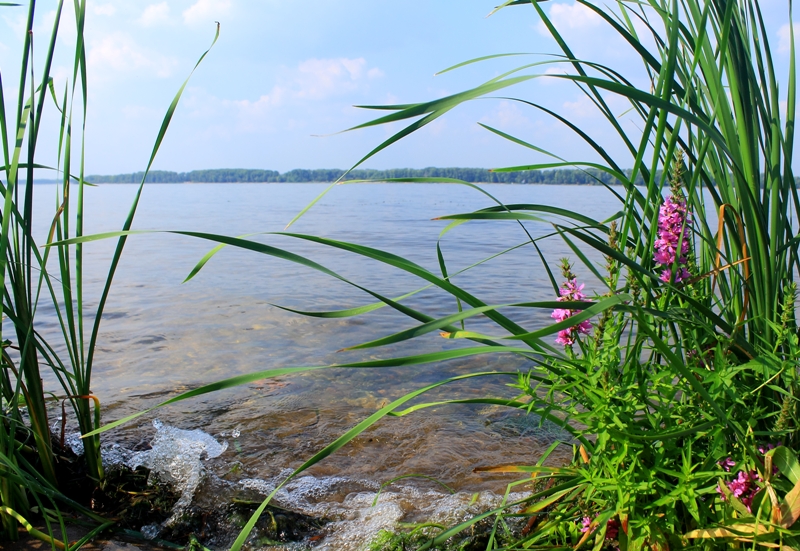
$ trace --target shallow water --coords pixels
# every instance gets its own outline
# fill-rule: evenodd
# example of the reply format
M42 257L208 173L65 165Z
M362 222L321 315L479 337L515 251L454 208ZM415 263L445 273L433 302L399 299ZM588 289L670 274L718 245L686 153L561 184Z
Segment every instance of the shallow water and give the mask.
M279 367L322 365L464 346L432 333L415 341L382 349L348 352L336 351L416 324L386 307L357 318L323 319L303 317L278 309L273 304L318 311L370 304L375 299L354 287L304 267L256 253L227 248L211 260L193 281L180 283L214 243L170 234L147 234L130 237L106 309L95 363L93 392L100 397L106 422L155 404L181 391L237 374ZM363 370L331 369L275 378L183 402L156 413L165 422L184 429L200 428L231 444L220 460L237 466L241 478L270 479L288 468L293 468L380 407L410 391L450 376L477 371L516 371L528 368L524 360L509 356L481 356L435 364ZM533 463L553 440L567 436L557 428L498 406L452 405L382 421L310 471L315 477L340 476L379 483L410 472L433 476L457 490L502 492L511 477L474 474L474 467L518 462ZM447 223L431 218L492 206L491 200L477 192L460 186L386 184L339 186L292 227L292 231L359 243L399 254L437 273L436 240ZM133 229L189 230L232 235L278 231L325 187L317 184L197 184L146 186ZM528 245L453 278L454 282L489 304L554 299L554 293L536 251ZM256 239L301 254L384 296L395 297L425 285L421 280L369 260L290 237L264 234ZM451 274L527 238L515 221L464 223L442 239L442 250ZM506 203L539 203L566 207L602 220L620 209L616 199L602 187L489 185L484 188ZM121 228L136 186L103 185L87 190L87 234ZM515 395L506 385L513 377L476 378L430 392L424 400ZM86 244L87 296L96 298L115 242L110 240ZM450 296L430 288L402 302L435 317L451 313L458 307ZM133 445L152 436L152 416L146 416L107 436ZM54 186L37 187L38 235L45 233L52 215ZM560 256L576 257L558 237L540 241L541 250L555 271ZM550 323L549 312L508 309L518 322L530 331ZM525 222L534 238L553 231L546 222ZM54 313L42 307L38 313L47 330L56 329ZM467 321L467 329L502 333L483 320ZM603 291L580 267L576 270L591 290ZM552 460L563 461L572 451L564 445Z

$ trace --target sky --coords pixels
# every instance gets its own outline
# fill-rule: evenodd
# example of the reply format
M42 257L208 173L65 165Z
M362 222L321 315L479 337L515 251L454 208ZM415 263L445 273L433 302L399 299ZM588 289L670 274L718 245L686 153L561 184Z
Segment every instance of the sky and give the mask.
M395 125L341 132L383 113L352 107L425 101L466 90L521 64L550 59L541 55L558 51L532 6L512 6L487 17L496 3L489 0L406 0L399 2L352 0L289 1L281 0L88 0L86 27L88 71L88 107L86 127L85 174L115 174L144 170L166 109L197 60L213 39L216 20L221 24L219 40L191 78L152 168L177 171L216 168L255 168L285 171L297 168L348 168L399 128ZM483 129L478 123L489 125L571 160L596 160L596 156L560 123L519 102L506 99L482 99L460 106L420 131L372 157L362 166L372 168L459 166L490 168L546 162L545 155L513 144ZM639 61L597 16L573 1L553 0L542 5L578 56L610 64L631 76L635 84L647 87ZM618 140L578 89L562 79L544 77L499 93L543 104L580 125L608 149L624 167L632 164ZM8 111L12 114L27 7L0 7L0 67ZM787 73L789 25L786 0L761 0L779 74ZM71 78L71 53L76 37L71 1L65 2L59 46L52 73L60 95ZM34 66L40 68L54 18L56 0L39 0L34 28ZM56 159L57 112L48 102L40 150L46 160ZM510 52L540 54L487 60L436 76L439 71L471 58ZM610 106L618 111L625 127L635 132L636 123L621 100L610 98ZM540 73L557 73L563 70L553 64L540 67Z

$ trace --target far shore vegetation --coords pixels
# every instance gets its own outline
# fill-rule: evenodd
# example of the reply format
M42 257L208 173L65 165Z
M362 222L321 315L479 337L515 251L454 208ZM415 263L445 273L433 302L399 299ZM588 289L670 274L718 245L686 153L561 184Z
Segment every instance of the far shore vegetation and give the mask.
M451 178L473 183L539 184L558 184L611 185L622 184L616 178L600 170L562 169L522 171L520 172L494 172L488 169L451 167L440 168L430 167L421 169L403 168L383 170L361 169L351 171L344 176L348 180L373 180L382 181L392 179L425 178ZM334 182L343 177L346 171L341 169L296 169L281 173L277 171L257 169L211 169L186 172L158 171L151 171L147 174L146 183L283 183ZM88 176L87 181L94 183L141 183L144 173L138 172L129 174Z
M330 183L338 180L349 181L355 180L382 181L425 178L449 178L471 183L560 185L626 185L610 174L594 169L554 169L511 172L495 172L490 169L455 167L429 167L421 169L403 168L382 170L372 169L359 169L348 172L342 169L295 169L282 173L273 170L259 169L210 169L185 172L165 171L151 171L147 174L140 172L111 175L89 175L84 180L94 184L140 184L144 178L147 183ZM36 183L58 183L62 181L37 178ZM637 175L635 185L646 185L641 175ZM623 171L630 179L633 172L629 169Z

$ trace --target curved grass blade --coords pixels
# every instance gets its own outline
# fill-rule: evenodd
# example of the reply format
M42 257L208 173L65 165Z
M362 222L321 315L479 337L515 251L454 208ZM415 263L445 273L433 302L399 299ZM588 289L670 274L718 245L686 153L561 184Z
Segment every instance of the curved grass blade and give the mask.
M342 349L344 351L372 348L393 344L421 336L451 325L453 323L459 322L487 312L507 307L522 306L521 304L504 304L502 305L491 305L459 311L457 313L433 320L419 326L402 331L377 339L353 346Z
M531 409L531 403L499 398L489 398L455 399L432 402L414 405L401 411L396 411L389 414L391 416L401 417L417 411L431 407L436 407L444 405L459 404L484 404L495 405L525 410L534 413L543 419L552 422L569 433L572 436L580 441L585 445L589 443L582 431L571 426L563 419L556 416L544 409ZM501 372L497 375L518 377L518 373L503 373Z
M632 300L632 296L625 294L618 294L595 303L587 302L565 302L543 303L539 304L552 304L554 308L565 308L581 312L573 315L566 319L536 331L512 335L492 337L470 332L453 332L447 335L446 338L459 338L505 340L521 340L525 342L554 334L560 331L574 326L624 302Z
M271 303L268 304L279 309L293 313L309 317L326 318L334 319L352 317L374 311L388 305L384 301L363 306L346 309L330 311L305 311L291 308ZM431 284L392 299L393 302L398 302L416 294L431 287Z
M536 55L535 53L527 52L521 52L517 53L509 53L488 55L464 61L437 72L433 76L438 76L456 69L472 64L487 60L507 57L511 57L532 55Z

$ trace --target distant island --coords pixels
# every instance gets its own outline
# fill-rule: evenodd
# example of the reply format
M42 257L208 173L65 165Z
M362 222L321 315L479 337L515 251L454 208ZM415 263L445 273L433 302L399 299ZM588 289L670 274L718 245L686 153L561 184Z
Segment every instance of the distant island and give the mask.
M386 170L356 169L346 175L348 180L358 179L382 181L398 178L452 178L474 183L533 184L580 184L584 185L619 184L618 180L605 173L595 169L580 170L576 169L533 170L512 173L504 172L493 172L487 169L475 168L439 168L431 167L422 169L392 169ZM146 181L150 183L317 183L334 182L346 172L341 169L296 169L283 173L271 170L255 169L211 169L186 172L152 171L148 174ZM90 175L85 180L92 183L140 183L143 176L142 172L115 175Z

